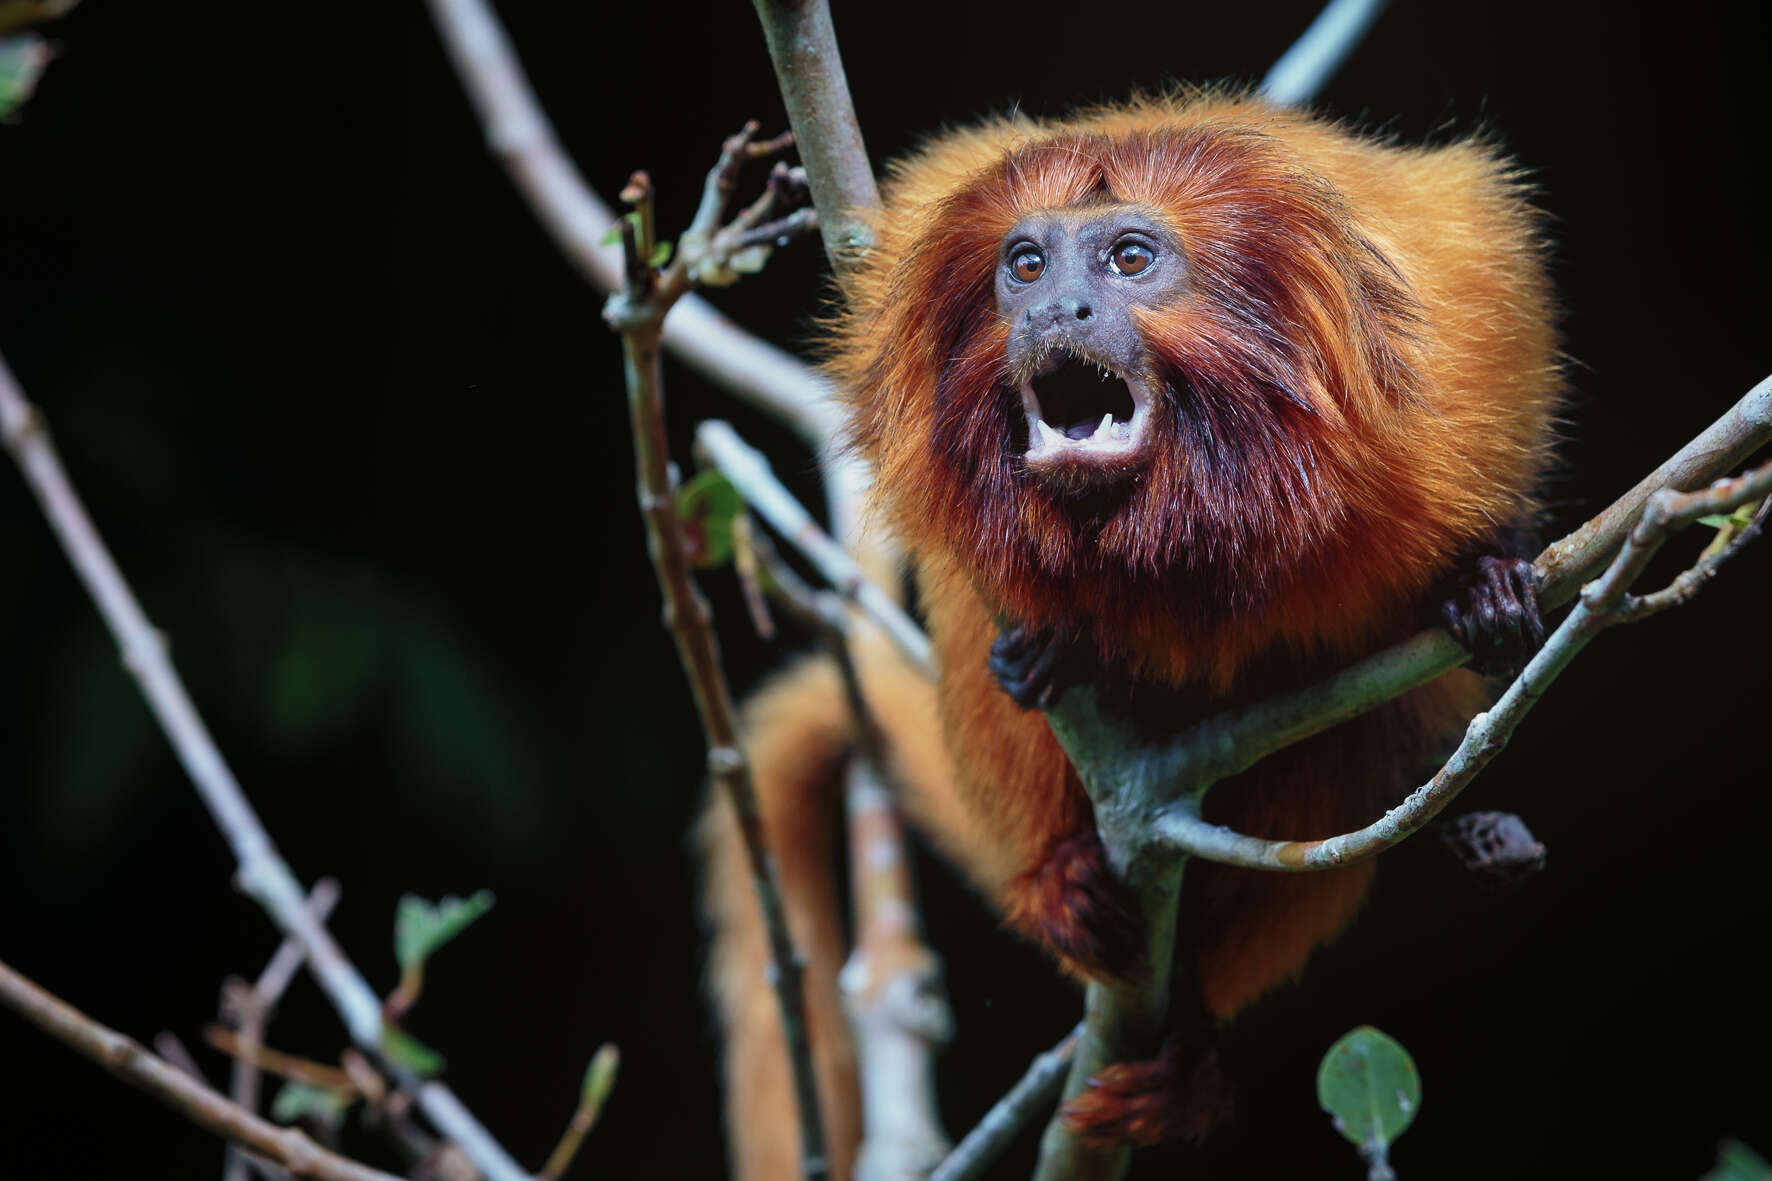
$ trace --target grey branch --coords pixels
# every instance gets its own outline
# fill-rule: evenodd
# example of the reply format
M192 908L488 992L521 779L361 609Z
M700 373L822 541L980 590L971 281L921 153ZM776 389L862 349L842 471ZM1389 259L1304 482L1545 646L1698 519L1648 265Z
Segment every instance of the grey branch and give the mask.
M41 415L26 399L6 363L0 357L0 437L17 462L57 538L101 612L154 715L237 860L237 885L260 903L280 930L302 943L310 969L359 1046L376 1053L381 1041L380 1004L374 992L322 924L309 911L300 884L273 844L190 699L168 655L165 639L149 622L95 528L55 453ZM441 1132L458 1142L491 1181L513 1181L526 1175L442 1083L428 1081L419 1090L419 1103Z
M130 1038L99 1023L0 962L0 1001L58 1040L83 1054L117 1077L156 1098L201 1127L287 1168L293 1176L328 1181L399 1181L394 1176L341 1157L319 1146L298 1129L277 1126L230 1101L205 1083L161 1059Z
M799 504L774 475L765 456L747 444L725 421L712 420L701 423L696 432L696 446L736 487L754 509L816 566L838 594L854 605L889 636L900 652L927 676L934 677L934 661L928 638L890 595L868 577L851 554L820 529L807 510Z
M873 232L867 215L880 204L878 191L849 92L827 0L754 0L791 126L799 144L826 251L840 279L863 260L872 243Z
M592 191L566 153L537 102L505 33L483 0L430 0L429 6L451 60L485 130L488 145L562 252L596 288L611 294L621 287L620 249L603 243L615 219L609 207ZM836 437L841 421L827 383L798 359L744 331L700 297L690 295L678 301L664 325L664 344L695 371L790 425L815 449L824 449Z
M1308 28L1266 74L1259 88L1262 95L1281 105L1294 105L1311 101L1335 74L1385 8L1388 0L1330 0Z
M1058 1045L1036 1057L1021 1080L997 1102L930 1176L928 1181L966 1181L977 1176L993 1162L1023 1128L1049 1110L1059 1094L1083 1029L1080 1023Z

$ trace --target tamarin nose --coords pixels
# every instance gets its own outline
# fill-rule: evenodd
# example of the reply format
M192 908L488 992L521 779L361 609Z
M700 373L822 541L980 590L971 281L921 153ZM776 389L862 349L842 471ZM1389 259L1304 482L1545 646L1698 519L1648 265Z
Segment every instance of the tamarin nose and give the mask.
M1056 299L1030 309L1028 315L1029 324L1036 328L1057 326L1067 321L1088 322L1093 313L1089 303L1078 300Z

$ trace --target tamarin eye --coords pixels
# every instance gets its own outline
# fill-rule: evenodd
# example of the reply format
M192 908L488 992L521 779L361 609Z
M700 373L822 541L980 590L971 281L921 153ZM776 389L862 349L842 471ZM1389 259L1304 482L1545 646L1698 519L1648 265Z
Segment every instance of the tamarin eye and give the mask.
M1023 282L1031 282L1037 279L1043 272L1045 260L1039 252L1032 250L1026 250L1015 256L1011 264L1011 271L1015 278Z
M1135 275L1147 269L1154 261L1154 254L1143 245L1130 241L1117 244L1111 256L1113 269L1124 275Z

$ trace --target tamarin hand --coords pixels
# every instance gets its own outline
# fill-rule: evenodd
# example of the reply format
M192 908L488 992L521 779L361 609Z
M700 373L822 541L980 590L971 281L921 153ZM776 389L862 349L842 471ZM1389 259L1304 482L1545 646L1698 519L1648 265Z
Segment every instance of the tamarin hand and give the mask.
M1485 675L1514 677L1543 643L1546 635L1539 609L1538 595L1530 561L1523 557L1480 556L1460 574L1439 609L1440 619L1458 642L1472 652L1471 669Z
M1023 709L1048 709L1055 705L1066 687L1075 682L1076 653L1072 642L1062 638L1054 628L1028 628L1013 624L1005 624L991 647L988 667L993 677L1011 699Z

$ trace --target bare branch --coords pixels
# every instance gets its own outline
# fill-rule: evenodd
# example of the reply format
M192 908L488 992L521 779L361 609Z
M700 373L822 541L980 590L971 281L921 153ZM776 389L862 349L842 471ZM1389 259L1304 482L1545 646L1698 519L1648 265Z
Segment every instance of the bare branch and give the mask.
M668 278L654 287L641 250L629 248L629 258L638 264L627 276L623 292L609 300L604 317L621 335L638 479L639 500L655 573L665 602L665 618L690 685L708 745L707 760L710 777L732 804L749 860L766 930L776 989L793 1074L802 1135L801 1165L806 1179L829 1175L804 1008L804 963L788 929L776 867L763 836L760 815L708 606L691 576L687 544L677 512L675 478L669 458L660 357L660 327L677 285ZM637 183L629 187L638 204L650 203L650 187ZM623 219L624 240L637 238L633 224ZM686 264L678 257L670 267L679 273Z
M699 425L696 435L697 447L730 479L751 506L819 569L835 590L887 634L902 654L927 676L934 677L934 660L928 639L891 596L869 579L855 559L819 528L811 516L776 479L765 456L745 443L726 422L711 420Z
M1062 1087L1084 1027L1080 1024L1057 1045L1036 1057L1021 1080L993 1106L973 1129L929 1177L928 1181L966 1181L977 1176L992 1163L1024 1127L1051 1109Z
M856 117L833 28L828 0L754 0L792 128L800 147L828 255L840 279L861 262L872 243L873 231L865 216L879 204L879 194Z
M0 962L0 1001L58 1040L79 1051L117 1077L160 1100L202 1128L280 1164L296 1176L331 1181L398 1181L392 1175L361 1165L322 1148L298 1129L279 1127L238 1106L207 1085L157 1057L139 1043L95 1021Z
M1262 95L1279 104L1294 105L1311 101L1337 72L1387 5L1388 0L1330 0L1304 33L1269 70L1258 89Z
M853 950L839 978L846 1012L855 1034L862 1080L864 1134L854 1171L858 1181L890 1181L924 1177L951 1148L936 1108L935 1054L953 1036L953 1018L944 994L941 958L924 942L918 920L901 819L894 796L881 779L877 738L860 742L861 756L851 762L846 794L850 841L849 860L856 931ZM859 698L858 683L850 669L847 676L858 730L877 733Z
M98 607L163 731L237 860L236 884L260 903L280 930L302 943L309 967L357 1044L374 1053L381 1043L380 1005L376 995L327 930L309 911L299 882L279 854L192 703L168 655L164 638L147 620L66 475L38 411L28 401L0 357L0 438L18 463L57 538ZM526 1175L442 1083L428 1082L419 1091L421 1105L440 1131L459 1142L491 1181L513 1181Z
M620 289L622 272L619 251L603 242L616 217L590 189L558 141L531 90L503 30L483 0L430 0L430 10L457 72L486 131L489 146L566 258L596 287L608 293ZM664 325L663 342L677 356L705 378L734 392L744 402L782 419L816 449L828 448L841 428L841 416L823 379L795 357L745 332L706 301L692 295L679 300Z

